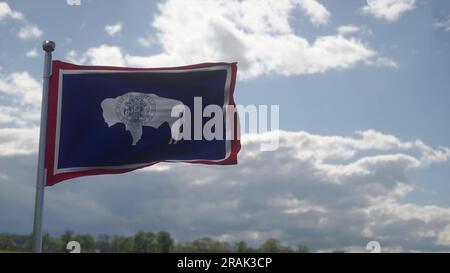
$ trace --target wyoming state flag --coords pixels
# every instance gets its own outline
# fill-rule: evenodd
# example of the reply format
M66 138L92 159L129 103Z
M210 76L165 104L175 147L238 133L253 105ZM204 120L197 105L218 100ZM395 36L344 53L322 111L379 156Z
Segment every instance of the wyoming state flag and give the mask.
M237 155L240 149L238 121L233 94L236 80L237 68L236 63L207 63L188 66L144 69L132 68L88 66L79 66L59 61L53 61L48 104L46 156L45 164L46 172L46 185L50 186L67 179L88 175L124 173L160 162L182 162L208 164L228 165L237 163ZM212 106L222 112L205 111ZM203 135L207 131L213 133L214 137ZM179 134L175 138L173 132L179 129ZM211 127L211 119L216 120Z

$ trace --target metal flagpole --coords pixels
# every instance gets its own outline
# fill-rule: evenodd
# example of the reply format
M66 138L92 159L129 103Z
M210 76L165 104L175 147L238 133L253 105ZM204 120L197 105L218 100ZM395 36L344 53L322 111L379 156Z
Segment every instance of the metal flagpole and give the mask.
M40 131L37 174L34 217L33 232L33 252L38 253L42 253L42 227L43 217L44 195L46 173L45 166L45 154L47 126L48 97L51 73L52 53L55 49L55 43L52 41L44 41L42 46L45 53L45 57L43 73L43 90L41 107Z

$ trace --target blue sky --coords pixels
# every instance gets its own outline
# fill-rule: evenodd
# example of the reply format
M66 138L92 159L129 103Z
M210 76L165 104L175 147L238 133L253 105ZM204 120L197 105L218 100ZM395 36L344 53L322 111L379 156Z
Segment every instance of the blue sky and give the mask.
M280 125L283 148L273 152L257 152L257 159L250 155L255 143L273 135L246 139L239 166L227 170L194 166L174 165L117 176L105 176L76 179L48 189L44 229L57 234L69 229L79 232L131 234L141 229L172 231L179 241L206 235L230 241L241 239L258 242L274 235L285 242L305 243L315 250L363 248L368 241L376 239L394 251L427 250L450 250L450 129L448 125L450 94L450 2L443 0L404 0L334 1L328 0L242 1L120 1L82 0L80 6L71 6L62 1L0 1L0 148L0 186L5 189L0 197L0 232L27 233L31 231L33 192L40 90L43 57L40 45L44 39L52 39L58 44L53 58L77 63L147 67L168 65L172 66L207 61L239 61L239 77L235 97L238 104L280 104ZM256 187L253 181L263 169L269 169L274 176ZM271 194L276 179L287 183ZM193 209L186 212L173 200ZM266 221L267 216L278 220L279 225ZM211 179L202 182L195 172ZM231 181L229 187L220 184L225 180ZM221 217L221 221L213 222L210 217ZM216 207L210 204L211 200L219 200ZM179 183L186 177L190 179L186 184ZM290 180L303 181L292 186Z

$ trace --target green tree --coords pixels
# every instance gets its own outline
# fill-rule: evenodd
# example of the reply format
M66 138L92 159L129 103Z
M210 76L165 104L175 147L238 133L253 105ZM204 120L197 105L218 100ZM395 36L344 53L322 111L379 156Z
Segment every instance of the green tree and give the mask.
M110 240L110 236L106 234L101 234L97 237L96 244L96 249L102 253L107 253L111 252Z
M157 233L156 238L158 250L161 253L170 253L173 247L174 241L169 232L165 231L161 231Z
M86 253L93 252L95 249L96 244L95 240L92 235L88 234L83 234L85 235L76 235L73 240L79 242L81 247L81 251L82 253Z
M281 245L279 241L277 239L271 238L267 240L260 246L260 252L265 253L279 253L281 249Z
M60 236L61 246L61 251L63 252L67 252L66 245L67 247L68 242L72 241L74 236L74 233L71 231L67 230Z
M186 245L187 249L186 248L186 252L201 253L226 253L231 252L231 248L229 244L225 242L216 241L208 237L204 237L197 239Z
M147 253L156 252L157 248L157 238L155 234L151 232L146 232L140 231L135 234L134 239L134 251L138 253Z
M295 252L298 253L309 253L310 251L308 247L303 245L299 245L298 247L297 245L297 248Z
M253 248L248 247L245 241L238 241L240 242L236 242L233 247L233 251L237 253L250 253L255 252Z
M55 238L50 236L49 233L44 233L42 241L43 247L42 245L43 252L49 253L53 253L60 252L61 250L61 240L60 242L59 238Z
M29 245L28 239L29 241L29 236L25 235L13 235L13 239L15 244L14 248L15 250L24 251L30 251L31 249L31 244Z
M12 235L8 234L0 234L0 249L9 250L13 250L15 247L15 243L13 238Z
M294 251L293 249L288 246L283 246L278 239L271 238L267 240L260 246L259 251L259 252L266 253L293 253Z
M33 251L32 250L33 234L31 233L30 235L26 236L26 238L23 245L23 250L29 251Z
M111 251L115 253L130 253L134 251L134 238L132 237L118 236L114 236L110 244L111 248Z
M305 253L309 252L308 246L299 245L294 249L288 246L283 246L279 240L272 238L268 239L257 249L248 246L245 241L241 241L234 243L232 247L226 242L220 241L207 237L199 238L190 242L180 243L175 243L170 233L166 231L161 231L157 233L141 231L130 237L124 236L114 236L111 240L108 235L104 234L99 235L96 240L90 234L76 235L71 231L65 231L60 237L52 237L47 233L43 234L43 252L67 252L66 246L69 241L77 241L80 243L82 252L92 252L96 251L105 252L123 253L136 252L147 253L151 252L166 253L170 252L181 253L227 253L231 252L244 253L254 253L258 252L267 253ZM0 233L0 249L8 250L31 251L32 235L26 236Z

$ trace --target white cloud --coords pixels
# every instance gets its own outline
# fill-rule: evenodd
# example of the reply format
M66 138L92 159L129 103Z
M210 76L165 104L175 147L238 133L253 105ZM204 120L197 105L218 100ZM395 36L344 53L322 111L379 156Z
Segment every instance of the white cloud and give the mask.
M450 15L446 20L434 23L433 26L437 28L441 28L445 30L446 32L450 31Z
M33 58L38 57L38 53L36 48L34 48L32 49L26 53L26 57L31 58Z
M148 36L138 38L138 43L142 46L149 48L156 44L157 42L157 38L153 35L146 35Z
M8 4L9 3L4 2L0 2L0 21L4 19L11 19L20 20L24 20L24 17L22 13L17 11L12 10Z
M21 22L23 26L19 29L18 36L22 39L39 38L42 34L42 30L38 28L38 27L27 22L28 21L22 13L18 11L12 10L8 4L8 3L4 2L0 2L0 21L4 20L5 19L12 19L21 21Z
M383 19L392 22L396 21L400 18L402 14L415 8L415 0L367 0L367 5L362 8L362 12L366 14L370 14L374 16L374 17L378 19Z
M39 123L41 95L41 84L27 72L15 72L8 75L4 75L0 73L0 95L4 98L8 105L0 105L0 127L7 127L16 128L34 127Z
M330 12L321 4L318 1L314 0L300 0L298 2L303 10L307 13L310 17L311 22L316 25L320 25L328 23L330 15Z
M42 36L43 32L37 26L28 24L26 25L21 27L18 33L18 36L22 39L27 39L38 38Z
M73 63L84 64L86 62L87 58L86 56L81 56L74 50L69 50L67 53L65 58L69 61Z
M19 103L23 105L27 104L38 107L40 106L41 98L41 84L36 80L27 72L15 72L6 76L0 75L0 92L8 95Z
M0 106L0 125L5 126L16 126L21 128L23 127L34 126L39 123L40 115L38 109L33 107L13 106Z
M126 65L126 62L123 51L120 47L115 46L111 46L103 44L98 47L94 48L89 48L86 53L82 54L78 54L75 50L68 51L66 55L66 59L74 63L83 64L88 63L94 65L101 65L122 66Z
M418 151L420 156L417 158L400 153L396 153L389 155L366 157L347 165L333 165L340 168L345 167L354 167L356 163L361 166L365 166L375 164L381 164L392 161L402 162L405 168L411 168L424 167L434 163L444 162L450 160L450 149L445 147L441 147L434 149L419 140L411 141L403 141L392 135L385 134L373 130L357 131L356 134L361 138L356 138L336 136L327 136L313 135L306 132L288 132L284 131L259 134L244 135L243 144L250 145L268 142L278 134L282 143L289 143L289 145L301 150L297 157L301 159L313 159L321 164L326 161L338 159L345 160L355 157L358 152L366 152L371 150L386 151ZM258 156L257 153L252 156Z
M368 63L377 56L376 52L359 39L336 34L320 36L311 42L296 34L289 23L289 16L299 4L303 7L317 7L314 1L300 1L288 0L272 2L267 5L260 5L258 1L190 1L168 0L158 5L159 9L153 22L153 26L157 31L156 37L162 49L160 54L148 56L138 56L130 54L119 47L105 44L98 47L89 48L86 53L80 54L73 52L66 57L90 64L105 65L121 65L145 67L160 66L170 66L215 61L239 61L239 76L244 79L271 73L286 75L294 75L322 73L332 69L345 69L350 68L359 63ZM313 18L327 18L319 15ZM141 39L141 43L147 43ZM73 58L74 54L78 57Z
M27 72L16 72L6 75L0 73L0 95L4 98L8 105L0 105L0 156L7 156L28 155L36 152L37 148L40 114L40 108L42 87L40 83Z
M106 29L105 30L109 36L113 37L120 33L122 30L122 23L120 22L117 23L112 25L106 25L104 29Z
M25 155L34 153L37 151L38 141L39 128L0 128L0 156L8 156Z
M344 25L337 28L337 32L342 35L347 34L355 33L356 32L360 31L360 28L358 26L352 25Z
M87 51L86 56L90 61L91 64L106 64L114 66L121 66L125 65L125 62L121 48L113 46L109 46L104 44L105 45L102 45L97 48L91 48Z
M398 64L393 60L389 58L385 57L378 57L364 62L369 65L374 65L380 67L384 67L399 68Z
M450 224L449 224L442 230L438 231L438 233L436 243L440 245L449 246L450 246ZM447 218L448 218L449 213L446 214ZM435 233L432 233L432 235L435 235Z

